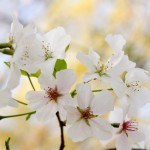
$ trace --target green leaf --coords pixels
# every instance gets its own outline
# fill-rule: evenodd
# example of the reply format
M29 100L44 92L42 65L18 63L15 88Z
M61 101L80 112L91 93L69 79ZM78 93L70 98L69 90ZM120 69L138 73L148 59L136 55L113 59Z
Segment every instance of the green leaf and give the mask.
M28 114L26 117L26 121L29 120L32 115L33 114Z
M69 50L70 46L70 45L71 44L67 45L66 49L65 47L65 52L67 52Z
M10 150L10 148L9 143L11 138L10 137L6 140L8 141L5 141L5 144L6 150Z
M35 73L29 75L32 77L34 77L38 78L40 76L41 72L41 70L39 70ZM27 72L23 70L20 70L22 75L27 76Z
M4 62L6 66L10 68L10 62Z
M55 77L57 72L61 70L67 69L67 64L65 60L63 59L57 59L57 61L56 61L53 73L54 78Z

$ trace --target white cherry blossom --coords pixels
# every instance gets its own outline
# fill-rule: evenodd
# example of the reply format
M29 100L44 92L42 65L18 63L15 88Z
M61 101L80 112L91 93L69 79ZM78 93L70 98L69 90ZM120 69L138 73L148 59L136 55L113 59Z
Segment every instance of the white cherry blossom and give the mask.
M56 73L56 79L48 72L50 71L45 70L39 78L39 82L41 86L42 90L43 91L29 91L26 96L26 99L29 100L29 104L28 105L30 109L36 110L37 119L46 121L46 120L50 119L55 116L56 112L59 111L61 116L65 118L66 112L64 108L63 109L64 105L68 104L68 105L72 103L72 99L69 93L69 91L76 79L76 77L73 71L68 69L69 70L63 70Z
M110 117L114 116L116 121L118 119L120 124L119 128L115 128L115 132L117 136L116 145L117 150L132 150L132 146L135 142L136 143L143 141L145 137L141 127L140 128L140 124L135 120L128 118L128 109L125 110L119 109L116 111L112 113L114 114ZM121 118L118 118L118 114L119 116Z
M150 98L149 100L150 94L150 90L145 87L144 88L144 84L149 80L148 72L142 69L138 68L135 68L127 72L124 78L125 79L114 78L114 80L110 80L109 82L111 86L116 94L123 102L123 104L128 105L129 105L129 113L128 111L129 116L136 116L138 112L139 109L146 104L150 102Z
M108 79L106 78L110 78L114 77L119 76L125 71L129 70L131 68L135 67L135 63L129 61L128 56L125 55L121 52L115 54L110 57L106 62L107 63L100 63L100 56L95 51L91 50L90 49L88 55L86 55L80 52L79 54L78 52L77 58L88 67L89 71L88 74L87 72L83 78L84 81L87 82L93 79L97 79L101 80L105 82L107 82Z
M14 50L15 50L12 61L18 68L26 71L30 74L30 73L34 73L40 69L39 65L42 61L41 59L42 54L39 40L38 42L37 36L35 31L35 27L33 25L29 25L23 28L22 24L20 24L18 20L15 18L14 17L11 27L11 31L10 40L12 43Z
M105 90L100 92L94 96L88 84L81 84L76 87L77 92L77 101L78 105L76 106L68 106L67 109L67 124L71 125L71 126L68 131L69 135L73 141L77 142L78 141L82 141L90 137L97 137L101 139L105 140L111 137L112 135L112 128L110 124L105 120L101 118L99 118L99 115L101 115L109 111L113 110L113 98L109 92L110 91Z
M57 59L64 59L65 57L65 52L67 47L70 43L70 39L71 40L69 35L67 34L66 33L65 29L62 27L58 27L56 28L55 28L51 30L42 36L38 35L38 37L42 45L42 54L43 52L42 57L43 61L42 68L49 66L48 67L51 68L49 67L51 65L52 70L54 67L54 65Z

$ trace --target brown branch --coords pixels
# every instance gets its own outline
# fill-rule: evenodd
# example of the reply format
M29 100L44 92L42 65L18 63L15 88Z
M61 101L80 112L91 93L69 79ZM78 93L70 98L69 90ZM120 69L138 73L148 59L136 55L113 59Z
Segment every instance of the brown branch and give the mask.
M146 150L146 149L134 148L131 150ZM105 149L108 150L116 150L116 148L111 148L109 149Z
M59 150L63 150L65 147L64 134L64 130L63 129L65 125L66 124L62 121L61 120L59 113L58 111L56 114L59 124L61 133L60 138L61 136L61 142Z

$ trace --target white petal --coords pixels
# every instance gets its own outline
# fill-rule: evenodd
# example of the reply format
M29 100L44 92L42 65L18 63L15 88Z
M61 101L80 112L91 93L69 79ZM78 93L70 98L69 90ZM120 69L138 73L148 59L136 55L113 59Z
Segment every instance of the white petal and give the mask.
M124 45L125 45L126 42L123 36L118 34L114 35L110 35L112 34L108 35L107 35L105 39L105 40L115 52L118 52L122 50Z
M41 91L35 91L37 92L33 91L31 91L26 94L26 99L30 101L29 102L28 107L35 110L41 108L42 107L49 102L48 98L45 98L45 92Z
M117 150L132 150L129 144L126 134L123 132L122 131L121 136L120 134L116 142L116 146Z
M41 69L43 73L50 75L49 76L53 74L54 69L56 61L56 58L50 58L48 59L40 64L38 65L40 65L40 69Z
M46 121L54 117L57 111L57 105L54 101L50 101L47 105L45 105L41 108L37 110L36 117L37 115L38 120L42 121Z
M112 64L112 68L111 68L106 72L110 75L108 76L117 75L121 75L124 71L128 71L130 69L135 67L135 63L131 61L129 61L128 56L124 55L123 52L119 52L121 53L117 53L111 57L110 56L109 63Z
M144 140L144 134L140 131L128 131L128 135L131 140L135 142L140 142Z
M83 78L83 81L86 82L88 82L95 79L101 79L101 77L97 74L99 73L92 73L88 72L87 74L86 72Z
M111 95L109 91L105 90L102 91L95 95L91 103L91 109L95 115L99 115L107 112L113 110L114 106L114 99L112 95Z
M130 93L130 101L132 101L131 106L129 106L133 108L135 106L136 109L138 110L139 109L148 103L150 103L150 98L149 100L150 94L150 90L146 88L143 87L139 88L139 91L132 91L132 93Z
M114 111L112 111L109 115L109 121L112 123L123 123L124 119L123 116L123 110L120 108L115 108Z
M68 106L66 105L73 106L77 106L77 102L73 99L69 93L68 94L64 94L59 97L58 99L59 103L63 102L64 106Z
M104 120L100 118L92 118L94 119L90 119L89 122L90 125L93 133L93 136L95 136L101 139L102 140L106 140L111 138L112 136L112 127L109 123L109 122Z
M9 90L5 89L6 90L1 90L0 93L0 108L3 107L7 106L9 103L9 101L13 100L11 98L11 92Z
M83 119L82 119L76 122L69 128L68 133L71 139L75 142L79 141L83 141L84 140L92 135L90 125L89 127Z
M139 68L135 68L131 70L126 74L126 83L131 83L135 81L139 81L140 83L141 84L146 82L150 80L149 79L148 72L145 70Z
M108 81L116 95L120 98L124 96L126 88L126 87L123 81L119 78L114 77L110 77L109 79L108 77Z
M90 106L92 98L93 98L93 94L90 88L90 85L88 84L84 84L82 83L78 85L76 89L77 91L77 98L78 104L81 109L85 109Z
M16 36L14 37L18 39L18 37L17 37L19 32L21 32L23 28L23 25L21 24L20 23L14 15L13 17L13 21L11 25L11 34L14 36Z
M100 55L94 51L95 50L90 49L88 55L88 57L90 60L94 65L99 67Z
M67 124L72 124L80 119L81 115L79 111L75 108L70 106L68 106L66 107L67 113Z
M88 55L86 55L81 52L80 51L77 55L77 59L79 59L85 66L86 64L87 69L88 67L91 72L96 72L98 67L99 67L99 63L100 57L97 53L91 50L90 50Z
M56 85L56 81L52 75L53 74L49 74L49 71L44 70L42 74L40 76L38 80L40 84L41 88L45 90L45 89L49 89L47 88L49 87L54 89Z
M10 90L15 88L19 83L21 74L19 69L17 68L16 67L13 63L11 65L9 79L8 78L7 89L9 89Z
M62 70L56 73L57 86L59 94L60 93L64 93L69 92L69 91L74 83L76 79L75 73L72 71L74 70L68 69L64 70Z
M66 48L69 44L71 40L71 39L69 35L64 36L60 37L58 43L60 43L56 45L54 53L53 54L52 53L53 57L61 59L64 59L65 57L65 52Z

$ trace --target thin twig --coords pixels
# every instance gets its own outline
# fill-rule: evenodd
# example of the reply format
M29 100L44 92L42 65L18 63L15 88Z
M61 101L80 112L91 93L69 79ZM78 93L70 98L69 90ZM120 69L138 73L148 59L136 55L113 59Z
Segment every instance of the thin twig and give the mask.
M34 91L36 91L31 79L29 74L26 72L27 76L32 87Z
M0 116L0 120L7 118L11 118L16 117L27 115L31 115L36 113L36 111L32 111L34 112L23 113L23 114L12 115L4 116Z
M64 135L64 131L63 128L65 125L66 124L62 121L61 120L59 113L58 111L56 114L59 124L61 133L60 138L61 136L61 142L59 150L63 150L65 147Z
M21 104L25 105L29 105L28 104L18 100L14 99L16 101Z

